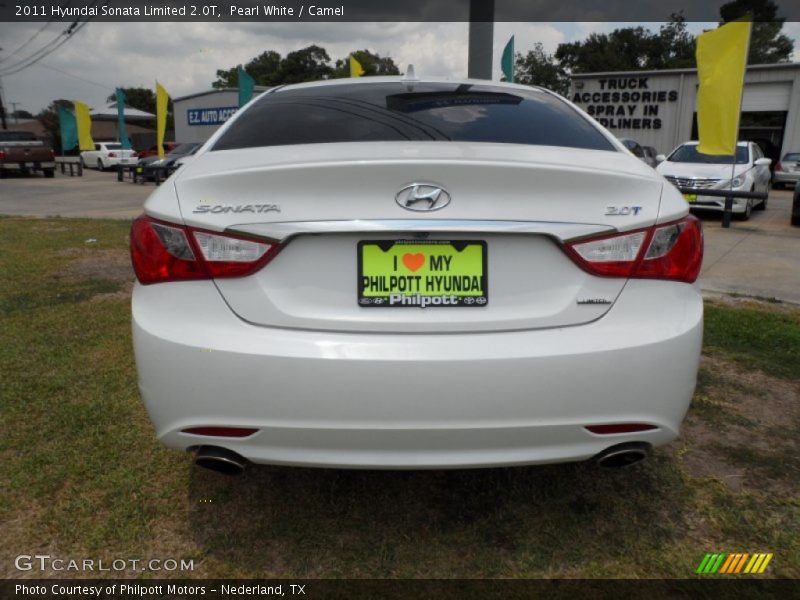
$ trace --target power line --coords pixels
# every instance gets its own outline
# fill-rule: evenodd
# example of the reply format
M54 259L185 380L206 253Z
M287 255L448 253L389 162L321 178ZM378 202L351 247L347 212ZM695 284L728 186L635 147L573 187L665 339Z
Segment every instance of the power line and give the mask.
M105 90L111 89L115 87L110 85L102 84L98 82L78 76L58 68L49 65L43 64L38 64L37 66L58 72L62 74L85 82L96 86Z
M86 18L86 21L81 21L79 16L68 28L47 44L27 57L8 67L5 71L0 72L0 76L5 76L17 73L37 63L62 46L75 36L93 17ZM112 0L106 0L102 6L106 5ZM95 0L92 6L95 6L99 0ZM65 37L59 41L60 36L65 36Z
M9 54L4 58L0 59L0 63L4 62L21 51L24 48L35 40L42 32L46 28L55 20L55 16L51 16L51 18L38 30L26 41ZM67 0L67 1L63 8L68 8L72 2L72 0Z

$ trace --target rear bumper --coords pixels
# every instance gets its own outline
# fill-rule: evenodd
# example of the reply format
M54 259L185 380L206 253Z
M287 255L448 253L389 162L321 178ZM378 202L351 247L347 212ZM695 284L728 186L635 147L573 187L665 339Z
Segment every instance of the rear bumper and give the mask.
M180 450L206 444L227 448L255 462L312 466L375 468L427 468L495 466L584 460L615 444L632 441L661 445L675 439L694 390L702 336L702 301L696 286L656 281L631 281L607 316L587 325L543 330L474 334L351 334L278 329L249 325L232 314L211 282L187 282L135 287L133 299L133 336L141 393L160 440ZM206 437L182 433L184 428L206 425L256 427L259 433L244 439ZM596 435L585 430L585 425L642 421L658 428L634 434Z
M0 169L5 170L38 169L54 169L56 165L54 161L27 161L25 162L6 162L0 163Z
M800 179L800 171L793 172L779 171L775 171L773 174L773 183L792 183L796 184Z

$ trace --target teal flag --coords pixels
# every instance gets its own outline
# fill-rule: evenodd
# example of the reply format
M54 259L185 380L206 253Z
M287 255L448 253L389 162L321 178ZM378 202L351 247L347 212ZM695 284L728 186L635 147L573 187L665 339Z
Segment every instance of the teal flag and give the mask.
M77 124L74 114L63 106L58 106L58 113L60 129L61 143L62 154L67 151L75 148L78 144Z
M241 107L252 99L255 83L254 79L241 67L238 68L238 106Z
M505 47L502 54L501 61L501 69L507 82L514 83L514 38L513 34Z
M125 103L127 99L125 94L122 88L116 88L116 98L118 117L118 136L123 149L131 149L132 146L127 134L124 112Z

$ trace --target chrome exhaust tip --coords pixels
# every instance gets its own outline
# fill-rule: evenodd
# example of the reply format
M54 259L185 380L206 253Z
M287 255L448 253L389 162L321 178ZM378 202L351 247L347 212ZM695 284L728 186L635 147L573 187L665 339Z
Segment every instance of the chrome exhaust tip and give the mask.
M600 466L606 468L623 468L631 466L640 462L647 458L650 453L650 445L643 442L630 442L613 446L605 450L596 456L594 460Z
M245 458L232 451L220 447L210 446L201 446L196 450L195 465L205 468L227 475L238 475L242 473L248 462Z

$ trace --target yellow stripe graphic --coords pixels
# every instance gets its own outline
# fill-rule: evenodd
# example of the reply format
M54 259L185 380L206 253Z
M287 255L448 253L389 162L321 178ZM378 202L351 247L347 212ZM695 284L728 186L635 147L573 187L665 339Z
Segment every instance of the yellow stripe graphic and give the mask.
M773 553L768 553L765 558L764 562L761 565L759 569L758 573L763 573L773 556Z
M744 571L745 574L749 574L753 569L763 559L763 554L757 553L752 555L752 557L745 568Z

